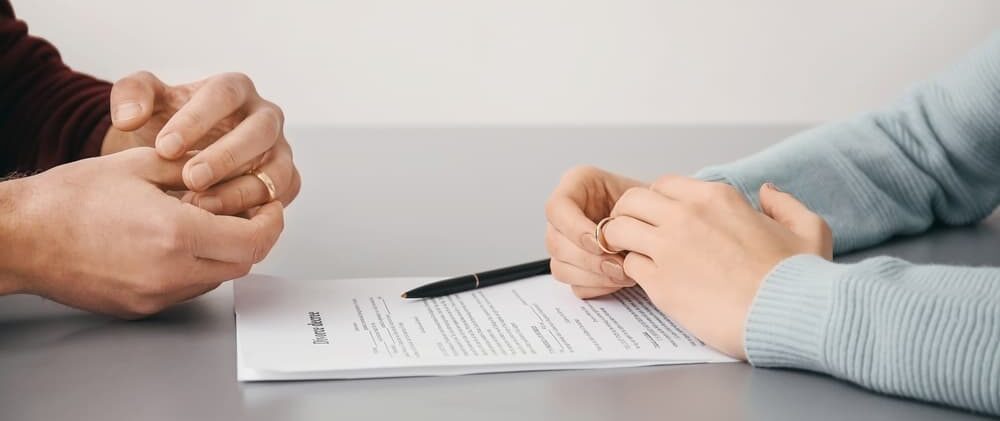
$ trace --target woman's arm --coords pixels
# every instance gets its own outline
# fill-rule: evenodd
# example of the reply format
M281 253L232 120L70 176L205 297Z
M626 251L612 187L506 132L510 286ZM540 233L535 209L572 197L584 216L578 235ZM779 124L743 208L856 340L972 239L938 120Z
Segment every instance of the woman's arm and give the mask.
M8 1L0 0L0 178L13 171L28 172L47 169L66 162L99 155L102 143L110 127L109 110L110 84L72 70L62 62L57 50L46 41L28 35L26 23L16 19Z
M655 305L708 345L758 366L799 368L833 375L881 392L1000 415L1000 269L913 265L898 259L883 257L852 264L831 263L830 235L822 219L791 196L766 184L757 191L763 213L754 210L737 190L727 185L668 175L646 189L634 188L621 196L611 213L615 218L604 226L604 240L614 249L629 251L624 260L624 271L642 287Z
M909 234L924 231L935 221L956 225L972 223L988 215L1000 201L1000 35L999 31L984 45L937 78L914 89L891 108L863 115L848 121L829 124L804 132L757 154L730 164L707 168L698 173L697 178L713 181L724 181L737 187L756 204L756 189L765 182L771 182L794 195L825 218L833 231L835 252L842 252L875 244L897 234Z
M1000 269L915 265L895 258L879 257L852 264L833 263L816 256L800 255L785 260L774 269L760 287L746 323L745 344L748 359L754 366L799 368L830 374L879 392L946 404L996 415L1000 414Z
M836 264L815 256L802 255L783 260L761 283L745 324L745 353L754 366L801 368L830 374L878 391L1000 415L1000 269L913 265L894 258L876 258L853 264ZM962 61L935 79L915 88L891 108L807 131L762 152L731 164L708 168L698 173L701 179L729 182L758 205L758 186L770 180L823 216L831 228L837 253L868 246L895 235L922 232L936 221L954 225L971 223L989 215L1000 201L1000 32Z

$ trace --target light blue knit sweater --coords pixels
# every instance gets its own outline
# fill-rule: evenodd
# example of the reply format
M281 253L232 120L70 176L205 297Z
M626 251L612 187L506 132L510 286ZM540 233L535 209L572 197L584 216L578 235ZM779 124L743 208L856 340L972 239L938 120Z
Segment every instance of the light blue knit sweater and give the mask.
M798 368L826 373L884 393L937 402L995 415L1000 414L1000 269L919 265L884 256L852 264L833 263L815 256L800 255L782 261L764 281L747 319L745 347L754 366ZM1000 32L941 76L912 90L890 108L809 130L743 160L702 170L697 177L733 183L757 204L756 191L763 182L771 181L823 216L832 228L836 253L873 245L895 235L920 233L936 222L952 225L970 224L988 216L1000 201Z

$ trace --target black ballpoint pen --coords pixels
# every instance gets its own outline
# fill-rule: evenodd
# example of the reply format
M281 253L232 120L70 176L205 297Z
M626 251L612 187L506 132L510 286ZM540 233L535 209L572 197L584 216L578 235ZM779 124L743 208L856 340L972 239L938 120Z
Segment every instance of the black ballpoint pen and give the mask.
M461 276L431 283L415 288L402 294L401 298L432 298L517 280L550 273L550 259L541 260L493 270Z

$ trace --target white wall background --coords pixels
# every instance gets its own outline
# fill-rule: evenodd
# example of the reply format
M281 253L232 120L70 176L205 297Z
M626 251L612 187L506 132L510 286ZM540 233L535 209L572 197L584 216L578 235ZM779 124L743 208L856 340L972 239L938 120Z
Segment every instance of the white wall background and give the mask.
M221 71L238 70L252 75L262 93L285 108L290 125L576 125L745 123L756 124L816 122L844 117L889 101L910 84L933 74L1000 27L1000 0L687 1L677 0L242 0L210 1L200 0L142 1L14 0L15 11L28 22L32 32L56 43L71 66L113 80L139 69L151 70L169 82L179 83Z

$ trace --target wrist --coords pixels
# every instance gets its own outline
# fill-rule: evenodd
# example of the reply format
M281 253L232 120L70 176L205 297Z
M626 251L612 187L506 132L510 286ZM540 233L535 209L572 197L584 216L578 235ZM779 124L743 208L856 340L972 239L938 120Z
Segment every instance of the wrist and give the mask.
M748 362L755 366L774 367L788 367L824 372L824 344L827 324L831 309L834 289L838 281L851 266L831 262L819 256L808 254L800 254L789 257L778 263L764 279L751 306L744 328L744 348Z
M27 278L23 270L24 254L26 248L24 230L26 223L22 205L27 196L24 181L19 178L0 182L0 240L4 246L0 250L0 295L4 295L27 292L29 288Z

